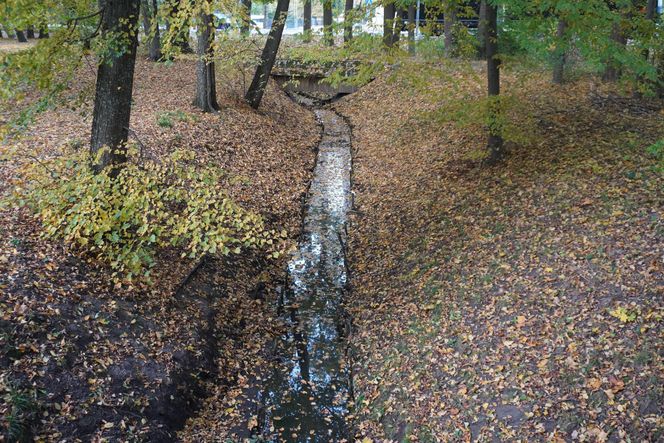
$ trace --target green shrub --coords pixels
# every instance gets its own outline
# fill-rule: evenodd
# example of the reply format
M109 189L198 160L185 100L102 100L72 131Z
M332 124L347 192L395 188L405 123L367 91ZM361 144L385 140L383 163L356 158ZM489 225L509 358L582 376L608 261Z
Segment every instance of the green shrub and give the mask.
M114 280L148 277L158 248L170 246L180 248L184 257L197 258L205 254L220 254L239 253L242 248L266 247L271 256L278 257L277 237L285 237L285 231L278 236L273 232L266 232L262 217L241 208L230 199L220 184L222 171L217 168L196 166L192 152L177 151L162 162L126 163L114 178L107 171L96 175L90 170L88 153L69 153L53 159L29 162L23 169L21 184L15 188L15 198L21 204L27 204L41 219L44 236L60 238L82 251L111 265Z
M658 160L657 166L655 167L658 172L664 173L664 139L662 139L647 148L647 152Z
M161 127L171 128L173 127L173 123L170 117L167 113L161 113L163 114L159 114L157 120L157 124Z
M164 112L157 115L157 123L160 127L164 127L173 128L173 119L174 119L180 122L198 122L198 117L194 114L190 114L181 110Z

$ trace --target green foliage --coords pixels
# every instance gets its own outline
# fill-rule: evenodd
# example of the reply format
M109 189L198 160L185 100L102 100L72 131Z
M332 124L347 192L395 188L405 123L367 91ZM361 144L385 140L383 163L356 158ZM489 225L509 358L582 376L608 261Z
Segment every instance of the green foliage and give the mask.
M664 139L662 139L647 148L647 152L658 160L658 165L657 163L656 170L660 173L664 173Z
M375 78L380 73L384 71L386 65L396 61L395 54L385 53L383 50L381 37L365 33L356 33L352 40L341 46L321 46L314 44L307 44L284 45L280 52L280 56L286 59L297 62L312 69L326 72L326 82L337 88L341 83L357 86L362 86Z
M172 128L173 124L173 123L169 115L165 113L163 113L158 116L157 120L157 124L161 127L168 128Z
M130 162L120 169L114 171L110 169L98 174L92 173L87 153L66 152L60 157L30 162L25 165L13 199L21 204L27 204L42 221L44 236L61 238L77 249L109 264L116 281L148 277L158 248L175 247L182 249L182 255L195 259L205 254L219 254L240 253L243 248L264 247L273 258L279 256L276 233L266 231L261 217L243 209L231 200L220 184L223 174L219 169L209 166L197 167L193 153L177 151L160 163L152 160L141 163Z
M37 409L36 392L17 388L11 385L6 388L6 392L3 399L8 408L7 414L2 418L6 429L4 437L10 442L26 442L31 441L30 430L30 424L36 417Z
M157 124L161 127L172 128L174 119L180 122L195 122L199 119L193 114L187 113L178 109L177 111L171 111L159 113L157 117Z

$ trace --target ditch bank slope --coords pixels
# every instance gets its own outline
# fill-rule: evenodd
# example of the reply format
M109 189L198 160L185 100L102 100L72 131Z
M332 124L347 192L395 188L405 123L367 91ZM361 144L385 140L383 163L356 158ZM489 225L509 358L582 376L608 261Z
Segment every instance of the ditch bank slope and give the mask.
M108 282L106 269L54 241L39 238L37 223L24 209L4 208L0 217L0 433L56 441L129 440L174 441L176 432L213 384L221 389L236 382L243 366L251 363L251 354L270 331L270 312L262 301L275 282L282 280L286 260L265 260L260 253L239 255L225 260L207 261L175 297L176 289L195 264L180 258L179 251L162 251L153 270L154 287L135 284L116 288ZM294 103L272 84L258 113L242 103L240 91L222 90L219 115L204 115L190 106L195 80L193 61L181 60L169 66L140 61L137 67L131 125L133 141L142 143L145 155L158 159L179 147L195 151L198 162L219 164L226 172L226 186L232 198L246 208L264 215L268 229L287 230L294 245L300 233L302 202L310 179L319 132L314 116ZM85 146L90 134L91 110L90 102L75 111L62 107L41 113L19 142L21 149L37 157L51 154L62 144ZM69 92L72 99L93 89L94 74L84 70ZM14 174L14 164L10 160L0 164L0 193L11 192L7 185Z
M495 167L482 166L481 157L486 142L483 128L445 123L435 111L446 104L430 104L426 97L434 90L465 98L468 108L485 90L479 80L449 83L431 78L425 92L413 89L407 73L379 79L334 105L353 125L355 208L349 229L349 263L352 279L351 312L354 322L356 425L363 435L378 441L466 441L478 439L505 441L622 441L658 441L663 432L662 361L663 203L661 161L646 152L648 146L664 137L662 102L643 102L613 96L586 79L558 88L538 79L539 72L522 84L506 75L504 91L516 94L521 105L513 117L530 136L519 144L510 143L507 161Z

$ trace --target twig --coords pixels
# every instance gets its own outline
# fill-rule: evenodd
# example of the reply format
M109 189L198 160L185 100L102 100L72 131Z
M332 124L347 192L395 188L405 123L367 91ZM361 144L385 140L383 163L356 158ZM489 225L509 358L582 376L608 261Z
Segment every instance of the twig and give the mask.
M48 171L52 178L56 178L57 174L38 158L35 156L31 154L22 154L25 156L35 161L40 165L46 169Z
M79 21L89 19L99 15L101 16L93 33L86 37L79 39L68 39L64 42L70 43L83 42L88 41L98 35L102 25L103 21L103 14L106 8L102 7L101 9L94 13L85 16L81 16L68 20L66 25L71 34L75 30L79 22Z
M198 270L206 261L208 257L207 253L201 258L180 283L174 292L174 296L177 297L184 287Z
M139 145L140 149L139 154L141 162L143 158L144 149L146 149L146 147L143 142L139 138L137 132L132 129L128 127L123 128L126 129L129 133L131 135L135 138Z

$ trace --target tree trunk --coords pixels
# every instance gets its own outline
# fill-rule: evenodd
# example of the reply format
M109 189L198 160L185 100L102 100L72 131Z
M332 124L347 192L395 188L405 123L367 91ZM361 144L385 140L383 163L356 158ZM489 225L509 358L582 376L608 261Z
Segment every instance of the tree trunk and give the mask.
M215 112L219 110L216 94L215 64L213 60L214 54L213 41L214 43L214 25L213 16L209 11L209 4L207 1L204 5L205 10L201 13L199 26L197 50L198 58L196 72L196 91L193 104L204 112Z
M485 38L486 47L487 65L488 94L489 98L488 115L489 128L488 147L490 152L489 159L489 163L495 163L502 159L504 154L503 149L502 129L500 123L501 120L500 115L501 109L498 102L498 98L500 94L500 61L497 55L498 39L497 18L497 9L495 5L487 4L487 22Z
M5 26L6 27L0 28L0 39L2 36L2 31L4 30L6 34L8 39L12 39L16 36L12 34L10 28Z
M263 6L263 26L266 30L267 29L271 27L269 15L268 17L268 8L267 3L264 3Z
M456 0L447 0L444 11L444 35L445 53L447 57L453 56L455 44L455 38L454 33L457 20L457 7Z
M323 40L325 45L330 46L334 46L334 36L332 26L333 19L332 8L332 0L323 0Z
M137 42L137 29L140 0L106 0L102 17L101 30L103 37L112 32L129 36L127 45L122 52L115 52L99 64L96 83L90 150L93 169L97 172L108 166L117 167L126 161L126 143L128 136Z
M656 0L648 0L647 3L645 16L646 20L653 21L655 20L658 1ZM637 81L636 87L634 91L634 95L636 98L640 98L643 96L642 92L639 88L639 84L647 83L647 81L643 75L639 75ZM642 56L647 63L650 58L650 48L644 48L642 52ZM658 93L660 96L662 95Z
M478 21L477 35L478 43L478 57L481 61L486 59L486 44L485 40L486 34L487 4L486 1L481 1L480 6Z
M304 41L308 43L311 39L311 33L312 11L312 5L311 0L305 0L303 8L303 27Z
M416 5L412 2L408 7L408 50L409 54L414 55L415 53L415 36L416 22L415 24L416 18Z
M394 3L390 0L388 0L388 3L384 5L383 35L383 44L388 48L393 46L394 40L393 33L394 35L394 19L396 10Z
M260 104L272 70L280 44L287 17L289 5L289 0L278 0L272 26L261 55L261 61L257 68L251 84L245 96L245 98L252 108L257 109Z
M160 37L157 13L157 5L156 0L152 0L152 7L147 3L151 0L141 0L141 6L143 13L143 25L145 34L148 41L148 58L152 61L159 61L162 57L160 45Z
M48 26L46 23L43 23L39 28L39 39L44 39L49 37Z
M345 0L344 19L345 24L344 29L344 42L347 42L351 40L353 36L353 14L354 0Z
M564 71L566 60L566 45L564 39L567 26L567 22L563 19L559 19L556 34L556 46L553 52L553 73L552 80L554 84L563 84Z
M16 37L18 41L18 42L23 43L28 42L27 38L26 38L25 34L22 30L16 29L15 30Z
M35 34L34 27L31 25L27 27L26 31L26 35L28 39L35 39Z
M241 34L247 36L245 35L249 35L251 26L251 16L252 0L241 0L243 17L242 18Z
M395 9L394 23L394 27L392 35L392 45L398 44L400 40L402 27L403 23L402 24L403 9Z
M182 24L176 23L178 26L178 31L173 42L174 45L179 48L182 53L192 53L194 52L189 42L189 24L186 18ZM168 24L169 27L173 25L173 20L177 18L180 8L180 0L172 0L171 5L171 14L170 12L171 19Z
M606 61L606 66L603 75L603 80L609 82L614 82L618 80L621 74L621 70L618 62L615 59L611 58ZM625 46L627 42L626 38L622 32L620 23L614 23L611 34L611 38L617 45L621 46Z

